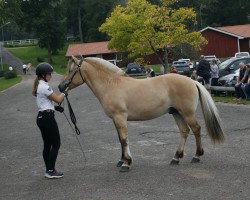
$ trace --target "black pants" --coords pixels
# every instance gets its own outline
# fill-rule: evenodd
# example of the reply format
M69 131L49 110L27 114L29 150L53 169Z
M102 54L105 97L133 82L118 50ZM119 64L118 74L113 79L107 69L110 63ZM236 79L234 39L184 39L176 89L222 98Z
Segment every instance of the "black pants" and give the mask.
M240 86L235 86L235 94L236 98L243 98L244 100L245 96L245 95L241 87L242 84L238 85Z
M37 118L37 124L40 129L42 136L44 144L43 155L44 163L45 161L46 170L54 170L57 157L60 146L60 136L58 126L56 121L54 117L54 112L50 111L51 112L44 111L43 112L39 112Z
M218 78L212 78L211 81L211 86L218 86Z

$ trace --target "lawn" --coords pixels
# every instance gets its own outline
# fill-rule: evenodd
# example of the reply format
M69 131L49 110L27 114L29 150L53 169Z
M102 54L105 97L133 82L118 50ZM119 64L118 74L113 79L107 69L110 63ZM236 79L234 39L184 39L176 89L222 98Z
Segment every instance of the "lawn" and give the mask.
M15 77L17 78L7 79L3 78L5 77L0 78L0 91L2 91L14 85L16 85L16 84L21 82L22 80L22 76L18 75L20 76Z
M7 50L17 57L21 59L24 63L32 63L33 68L34 67L39 63L42 61L47 62L47 51L46 49L42 49L37 46L33 46L31 47L27 47L11 48L7 48ZM52 56L53 63L52 66L53 66L55 71L60 74L64 74L66 70L67 60L67 59L65 56L68 46L65 46L63 49L59 50L58 54Z
M250 105L250 101L249 101L243 100L245 99L239 101L235 100L234 101L234 97L228 96L214 96L213 98L215 102L219 102L226 103L235 104Z

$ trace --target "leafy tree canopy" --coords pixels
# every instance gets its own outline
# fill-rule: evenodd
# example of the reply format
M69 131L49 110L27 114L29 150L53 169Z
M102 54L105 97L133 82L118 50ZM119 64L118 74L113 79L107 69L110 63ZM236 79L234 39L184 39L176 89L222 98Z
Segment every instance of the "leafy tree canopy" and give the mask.
M166 51L170 48L180 44L188 43L189 44L198 50L207 42L199 32L189 32L186 25L190 23L196 24L196 14L192 8L186 8L172 9L170 6L176 2L175 0L161 0L161 6L152 4L145 0L129 0L125 7L117 6L114 10L109 18L107 18L105 23L100 27L100 31L107 33L110 37L109 48L115 48L124 51L128 51L130 57L148 55L153 53L158 54L159 49ZM160 60L163 61L162 57Z
M42 48L46 48L48 51L48 57L50 64L52 61L51 53L57 53L57 50L63 47L65 42L65 36L66 30L64 12L61 1L53 0L45 0L41 1L33 0L27 1L21 1L21 9L23 14L19 21L19 23L23 25L29 31L34 31L39 39L38 45Z

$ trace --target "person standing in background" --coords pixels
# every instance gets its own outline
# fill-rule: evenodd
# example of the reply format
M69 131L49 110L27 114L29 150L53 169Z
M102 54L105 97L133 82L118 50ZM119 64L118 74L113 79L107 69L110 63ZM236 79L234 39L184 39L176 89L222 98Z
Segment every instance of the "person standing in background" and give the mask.
M212 60L210 65L211 75L211 86L216 86L218 85L219 73L219 68L217 64L217 62L214 58L214 60Z
M198 79L198 81L200 76L203 79L204 83L205 86L209 87L210 85L210 76L211 78L210 70L211 72L210 67L210 65L208 61L206 60L205 59L204 55L201 55L199 65L198 63L197 70L197 76L199 76Z
M25 64L22 65L23 73L24 74L26 74L27 70L27 65Z
M147 68L146 71L147 78L154 77L155 77L155 73L153 69L151 68Z

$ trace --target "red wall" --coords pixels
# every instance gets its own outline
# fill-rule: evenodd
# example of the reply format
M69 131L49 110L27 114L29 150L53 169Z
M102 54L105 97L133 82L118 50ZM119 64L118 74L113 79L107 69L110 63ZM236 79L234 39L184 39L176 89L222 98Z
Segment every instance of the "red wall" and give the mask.
M216 31L210 30L209 29L204 31L203 30L202 35L208 40L208 44L204 47L202 49L201 54L206 55L216 55L216 57L221 58L230 57L234 56L235 53L239 51L238 50L237 38L232 36L227 35Z
M244 39L240 40L240 51L243 52L249 52L250 54L250 39L248 38L249 39Z

